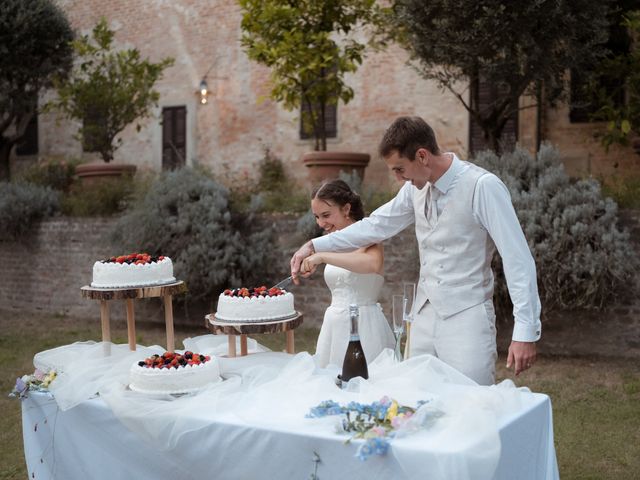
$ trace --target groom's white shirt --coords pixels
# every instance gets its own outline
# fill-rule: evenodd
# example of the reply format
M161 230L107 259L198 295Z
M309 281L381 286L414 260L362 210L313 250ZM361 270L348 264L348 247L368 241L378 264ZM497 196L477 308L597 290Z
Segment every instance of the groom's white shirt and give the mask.
M472 199L472 214L474 219L487 232L501 256L509 291L514 307L514 320L513 340L529 342L539 340L541 331L540 314L540 304L537 287L535 264L511 202L509 193L502 181L492 174L487 173L478 177ZM410 225L424 219L424 202L418 207L417 198L422 197L429 184L421 191L406 181L394 199L379 208L368 217L342 230L313 240L314 250L319 251L349 251L383 241L395 235ZM453 161L449 169L431 186L437 190L436 203L439 218L443 214L445 206L456 196L456 186L460 183L462 174L475 167L458 159L454 154ZM421 293L428 299L426 281L421 278L418 284L418 299ZM423 262L428 249L418 234L420 255ZM462 277L466 272L459 272Z

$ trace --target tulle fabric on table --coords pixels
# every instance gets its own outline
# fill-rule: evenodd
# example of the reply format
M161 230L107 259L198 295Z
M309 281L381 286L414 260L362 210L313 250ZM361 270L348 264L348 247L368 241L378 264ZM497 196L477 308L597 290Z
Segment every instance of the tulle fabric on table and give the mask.
M388 395L402 404L415 406L420 399L429 402L415 413L418 420L424 417L427 427L393 439L389 455L394 455L408 478L451 479L492 479L500 456L499 418L517 411L523 395L529 395L528 391L515 388L511 382L504 382L497 386L482 387L432 356L422 355L397 364L392 350L386 349L369 365L370 380L354 379L344 391L334 386L335 372L318 368L313 357L306 353L291 355L266 351L257 344L250 345L257 354L238 358L219 358L221 373L225 381L214 384L197 394L181 396L139 394L126 389L128 371L133 360L158 351L162 347L140 347L137 352L115 350L126 359L112 360L110 367L98 374L79 364L93 350L100 349L100 344L74 344L60 349L55 356L66 380L52 389L57 401L69 405L81 395L66 391L81 384L80 375L90 375L91 388L84 388L83 392L97 391L119 420L146 441L166 451L187 468L189 461L180 445L181 440L216 421L270 428L281 431L320 431L333 434L338 417L304 418L311 408L326 400L346 404L351 401L370 403ZM185 348L207 354L226 352L226 337L205 336L185 340ZM434 421L428 420L434 410L443 413ZM67 348L70 356L60 355Z

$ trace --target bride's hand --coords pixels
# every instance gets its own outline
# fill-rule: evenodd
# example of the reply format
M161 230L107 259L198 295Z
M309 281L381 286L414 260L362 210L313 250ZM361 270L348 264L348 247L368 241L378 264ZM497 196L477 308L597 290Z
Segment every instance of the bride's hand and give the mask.
M303 260L301 268L301 272L304 277L307 277L314 273L317 268L320 264L324 263L320 254L318 252L307 257Z

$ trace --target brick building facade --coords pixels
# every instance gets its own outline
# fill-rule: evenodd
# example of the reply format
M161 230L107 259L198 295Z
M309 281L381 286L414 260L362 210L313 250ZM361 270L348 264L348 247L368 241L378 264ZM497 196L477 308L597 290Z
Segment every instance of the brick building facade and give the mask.
M160 105L138 134L132 126L122 134L123 144L114 157L116 163L136 163L140 169L160 170L167 143L163 138L162 118L179 110L184 126L178 128L186 165L201 164L221 174L229 167L237 172L250 171L262 158L266 146L284 161L290 175L303 183L307 174L301 155L312 148L312 140L300 140L299 112L288 112L266 98L269 91L269 69L249 60L240 44L240 8L234 0L142 0L138 1L58 0L78 33L88 33L103 15L115 33L116 47L135 47L154 62L169 55L176 60L156 86L161 95ZM337 138L329 140L329 149L365 152L373 155L364 180L371 185L386 188L393 183L383 162L376 158L376 146L386 127L399 115L416 114L428 120L437 132L440 144L466 159L470 142L470 117L451 93L439 90L433 82L425 81L407 64L408 54L398 46L393 45L381 52L370 53L359 70L348 79L356 97L347 105L339 105L337 115ZM567 106L554 109L523 109L514 123L518 141L528 149L535 150L539 140L549 140L559 148L570 174L604 176L616 173L640 175L640 157L630 148L613 147L607 154L592 134L604 125L570 122ZM38 153L29 158L89 157L73 137L76 128L68 122L57 122L54 115L41 115L38 121ZM198 87L205 74L211 94L206 105L199 104ZM523 105L531 101L522 98Z

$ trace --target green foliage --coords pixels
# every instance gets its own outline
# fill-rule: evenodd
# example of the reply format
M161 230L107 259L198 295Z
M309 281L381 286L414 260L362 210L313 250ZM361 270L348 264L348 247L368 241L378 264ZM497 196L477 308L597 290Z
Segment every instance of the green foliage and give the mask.
M69 161L63 160L51 160L40 163L31 166L22 173L20 180L29 183L45 187L49 187L54 190L62 192L69 192L71 186L74 180L75 169L80 161L74 160Z
M73 31L63 10L52 0L3 0L0 7L0 68L0 179L8 180L10 176L9 157L12 147L22 139L29 121L37 112L37 96L42 90L50 87L54 76L63 77L72 65L72 50L69 43L73 38Z
M135 188L133 178L129 176L116 179L104 179L104 181L88 184L79 183L73 186L68 193L62 197L61 206L62 213L66 215L79 217L90 216L108 216L117 214L123 212L127 207L133 196Z
M592 116L592 120L608 122L606 130L601 136L601 142L607 151L612 144L628 145L630 139L640 136L640 45L637 40L640 36L640 10L636 10L623 17L623 26L628 29L632 36L638 38L632 44L632 48L629 53L605 59L602 63L598 71L599 76L608 79L606 85L619 85L617 89L611 90L592 82L590 92L600 107ZM627 100L622 106L614 100L622 95Z
M640 262L629 242L629 232L618 230L617 204L610 199L602 197L599 183L592 179L573 182L564 171L557 151L548 145L543 145L536 158L521 149L499 157L490 151L477 155L476 163L494 173L503 180L508 188L522 227L537 265L539 291L544 311L548 312L554 309L603 308L633 289ZM497 281L496 286L496 303L503 313L510 313L510 303L500 260L496 258Z
M363 60L366 45L359 34L359 27L366 25L381 26L383 9L376 5L375 0L302 0L295 2L284 0L238 0L242 10L242 43L250 59L254 60L271 68L272 91L271 98L282 103L287 110L298 109L303 103L310 108L310 123L314 126L315 150L326 150L326 137L324 118L326 105L335 105L340 100L346 104L353 98L354 92L345 81L345 76L356 71Z
M640 176L636 175L636 176L625 177L621 176L609 176L602 186L603 195L610 197L622 208L636 209L640 210Z
M105 162L112 161L115 150L120 146L122 140L116 137L128 125L137 120L148 117L153 106L157 106L159 94L153 87L162 76L164 69L173 64L173 59L166 58L157 63L153 63L146 59L142 60L138 49L130 49L118 51L113 50L114 33L108 27L104 17L94 28L91 37L85 36L73 42L73 49L80 59L69 78L59 78L55 84L59 96L46 107L50 110L60 110L67 118L80 120L83 124L78 133L78 137L83 143L85 150L99 152ZM139 122L136 126L138 132L141 128Z
M48 188L30 184L23 184L4 182L0 182L0 240L14 240L27 233L36 221L53 215L59 208L59 194Z
M230 191L230 202L233 209L240 211L252 211L270 213L296 213L306 211L309 207L309 196L306 191L298 186L294 180L290 178L285 169L282 160L266 147L264 155L258 165L258 178L253 178L247 169L239 172L232 171L228 165L224 166L226 170L219 178Z
M259 166L259 178L256 187L256 201L259 206L260 211L267 212L280 212L293 213L305 211L309 208L309 195L307 191L297 186L295 182L288 176L284 168L282 161L267 149L264 157Z
M610 0L522 0L514 3L501 0L395 0L394 5L394 21L398 39L410 52L424 78L436 81L440 87L451 91L470 113L473 119L483 130L486 139L495 151L499 151L499 142L505 123L519 108L519 99L522 94L538 95L544 84L544 99L553 102L566 93L565 76L567 69L580 69L594 62L603 52L602 45L606 39L608 26L607 13ZM467 90L470 83L474 84L481 79L496 88L496 100L487 106L479 103L475 88L471 88L471 98Z
M271 263L276 256L273 245L273 231L269 228L255 230L253 213L240 213L229 210L229 191L202 172L186 168L162 174L151 187L140 203L120 220L114 233L114 240L125 250L140 250L155 254L169 255L174 262L177 277L187 282L191 298L214 300L223 288L263 283L270 279Z

